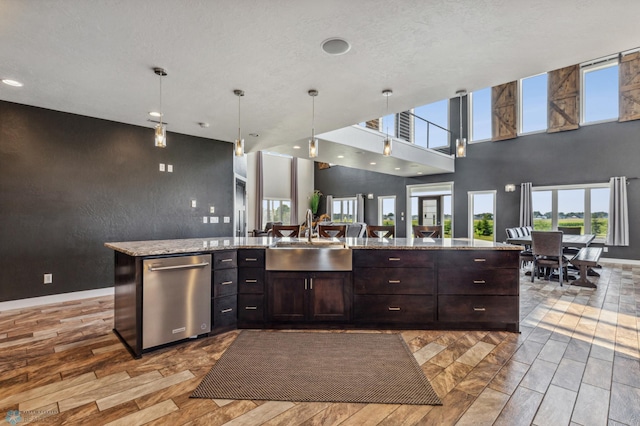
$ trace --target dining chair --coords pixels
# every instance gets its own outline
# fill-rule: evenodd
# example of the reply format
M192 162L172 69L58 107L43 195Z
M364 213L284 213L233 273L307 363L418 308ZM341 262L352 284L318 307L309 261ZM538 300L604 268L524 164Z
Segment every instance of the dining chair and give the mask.
M380 226L368 225L367 228L367 237L372 238L393 238L395 233L395 227L391 225L384 225Z
M342 238L346 237L347 225L328 225L318 224L318 233L319 237L325 237L329 238L333 237L338 238Z
M569 235L581 235L582 227L564 226L558 226L557 230ZM570 256L574 256L580 251L580 247L564 247L563 250L564 254Z
M525 249L519 253L519 257L520 267L524 267L535 260L530 246L524 245ZM507 238L517 238L518 235L515 228L506 228Z
M427 226L421 225L414 225L413 228L413 234L415 238L442 238L442 226L434 225Z
M274 224L272 229L274 237L299 237L300 233L300 225L276 225Z
M531 281L534 281L535 276L539 276L539 270L541 267L558 269L558 275L561 287L566 277L566 268L568 265L568 261L563 255L562 239L563 233L560 231L534 231L531 233L532 239L532 252L534 257L532 274L531 275Z

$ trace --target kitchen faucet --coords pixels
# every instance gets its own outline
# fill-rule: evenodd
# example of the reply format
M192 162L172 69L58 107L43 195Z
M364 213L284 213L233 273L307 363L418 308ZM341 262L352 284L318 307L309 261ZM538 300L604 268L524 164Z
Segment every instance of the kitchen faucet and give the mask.
M306 222L308 230L308 241L310 242L312 241L313 227L313 214L311 209L308 209L306 213Z

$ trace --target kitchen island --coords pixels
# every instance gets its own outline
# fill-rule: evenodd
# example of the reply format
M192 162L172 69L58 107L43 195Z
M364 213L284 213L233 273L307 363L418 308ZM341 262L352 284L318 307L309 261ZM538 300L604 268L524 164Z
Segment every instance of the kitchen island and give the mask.
M283 268L266 260L285 248L273 248L282 239L268 237L246 238L209 238L106 243L105 247L115 250L115 303L114 330L135 357L152 348L143 346L144 261L184 256L211 255L210 326L203 335L215 334L237 328L294 328L475 329L519 331L519 246L465 239L349 239L342 239L341 257L349 256L337 269L302 266L297 270L296 264ZM328 254L332 249L322 239L310 244L303 239L284 239L294 247L310 250L323 250ZM194 336L180 336L181 324L173 324L176 340ZM326 255L319 251L319 259Z

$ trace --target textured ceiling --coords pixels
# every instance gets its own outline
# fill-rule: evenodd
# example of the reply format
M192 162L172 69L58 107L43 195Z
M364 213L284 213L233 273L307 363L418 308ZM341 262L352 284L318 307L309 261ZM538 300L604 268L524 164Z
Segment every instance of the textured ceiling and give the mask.
M306 92L313 88L320 92L316 100L316 133L323 133L382 115L386 112L382 89L393 89L388 108L393 112L455 96L456 89L479 89L640 46L637 18L640 14L640 1L546 0L527 1L377 0L216 0L88 0L0 0L0 78L13 78L25 84L19 89L0 84L0 99L152 128L147 112L159 109L158 78L151 69L156 66L164 67L169 74L163 81L163 107L169 131L229 141L237 135L238 103L232 89L243 89L246 94L242 101L242 127L248 151L297 142L310 135L311 99ZM352 44L349 53L332 57L321 50L321 42L332 37L342 37ZM198 122L209 122L210 128L200 128Z

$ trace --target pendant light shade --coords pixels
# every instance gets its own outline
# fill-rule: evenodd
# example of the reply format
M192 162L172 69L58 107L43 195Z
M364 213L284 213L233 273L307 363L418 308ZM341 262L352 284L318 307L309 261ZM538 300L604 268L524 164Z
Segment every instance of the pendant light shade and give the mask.
M234 150L235 156L240 157L244 156L244 140L241 135L241 117L240 100L244 95L244 91L236 89L234 93L238 98L238 137L235 141L234 146Z
M318 94L317 90L312 89L308 91L308 95L312 97L312 126L311 137L309 140L309 158L316 158L318 154L318 141L315 137L315 98Z
M159 76L160 80L160 116L159 114L160 122L155 127L155 134L154 138L156 147L165 148L166 146L166 127L163 123L162 100L162 77L167 75L166 71L162 68L154 67L154 73Z
M388 124L385 126L386 130L386 136L383 142L383 150L382 152L384 156L391 156L392 152L392 138L389 137L388 130ZM385 117L388 116L389 108L388 109L389 103L389 98L393 93L391 89L386 89L382 91L382 95L386 97L386 113Z
M462 89L464 90L459 90L455 93L459 96L459 104L460 102L459 108L460 114L459 118L460 122L460 131L459 136L456 140L456 157L461 158L466 157L467 139L463 137L463 121L462 123L463 115L463 97L467 94L466 90Z

